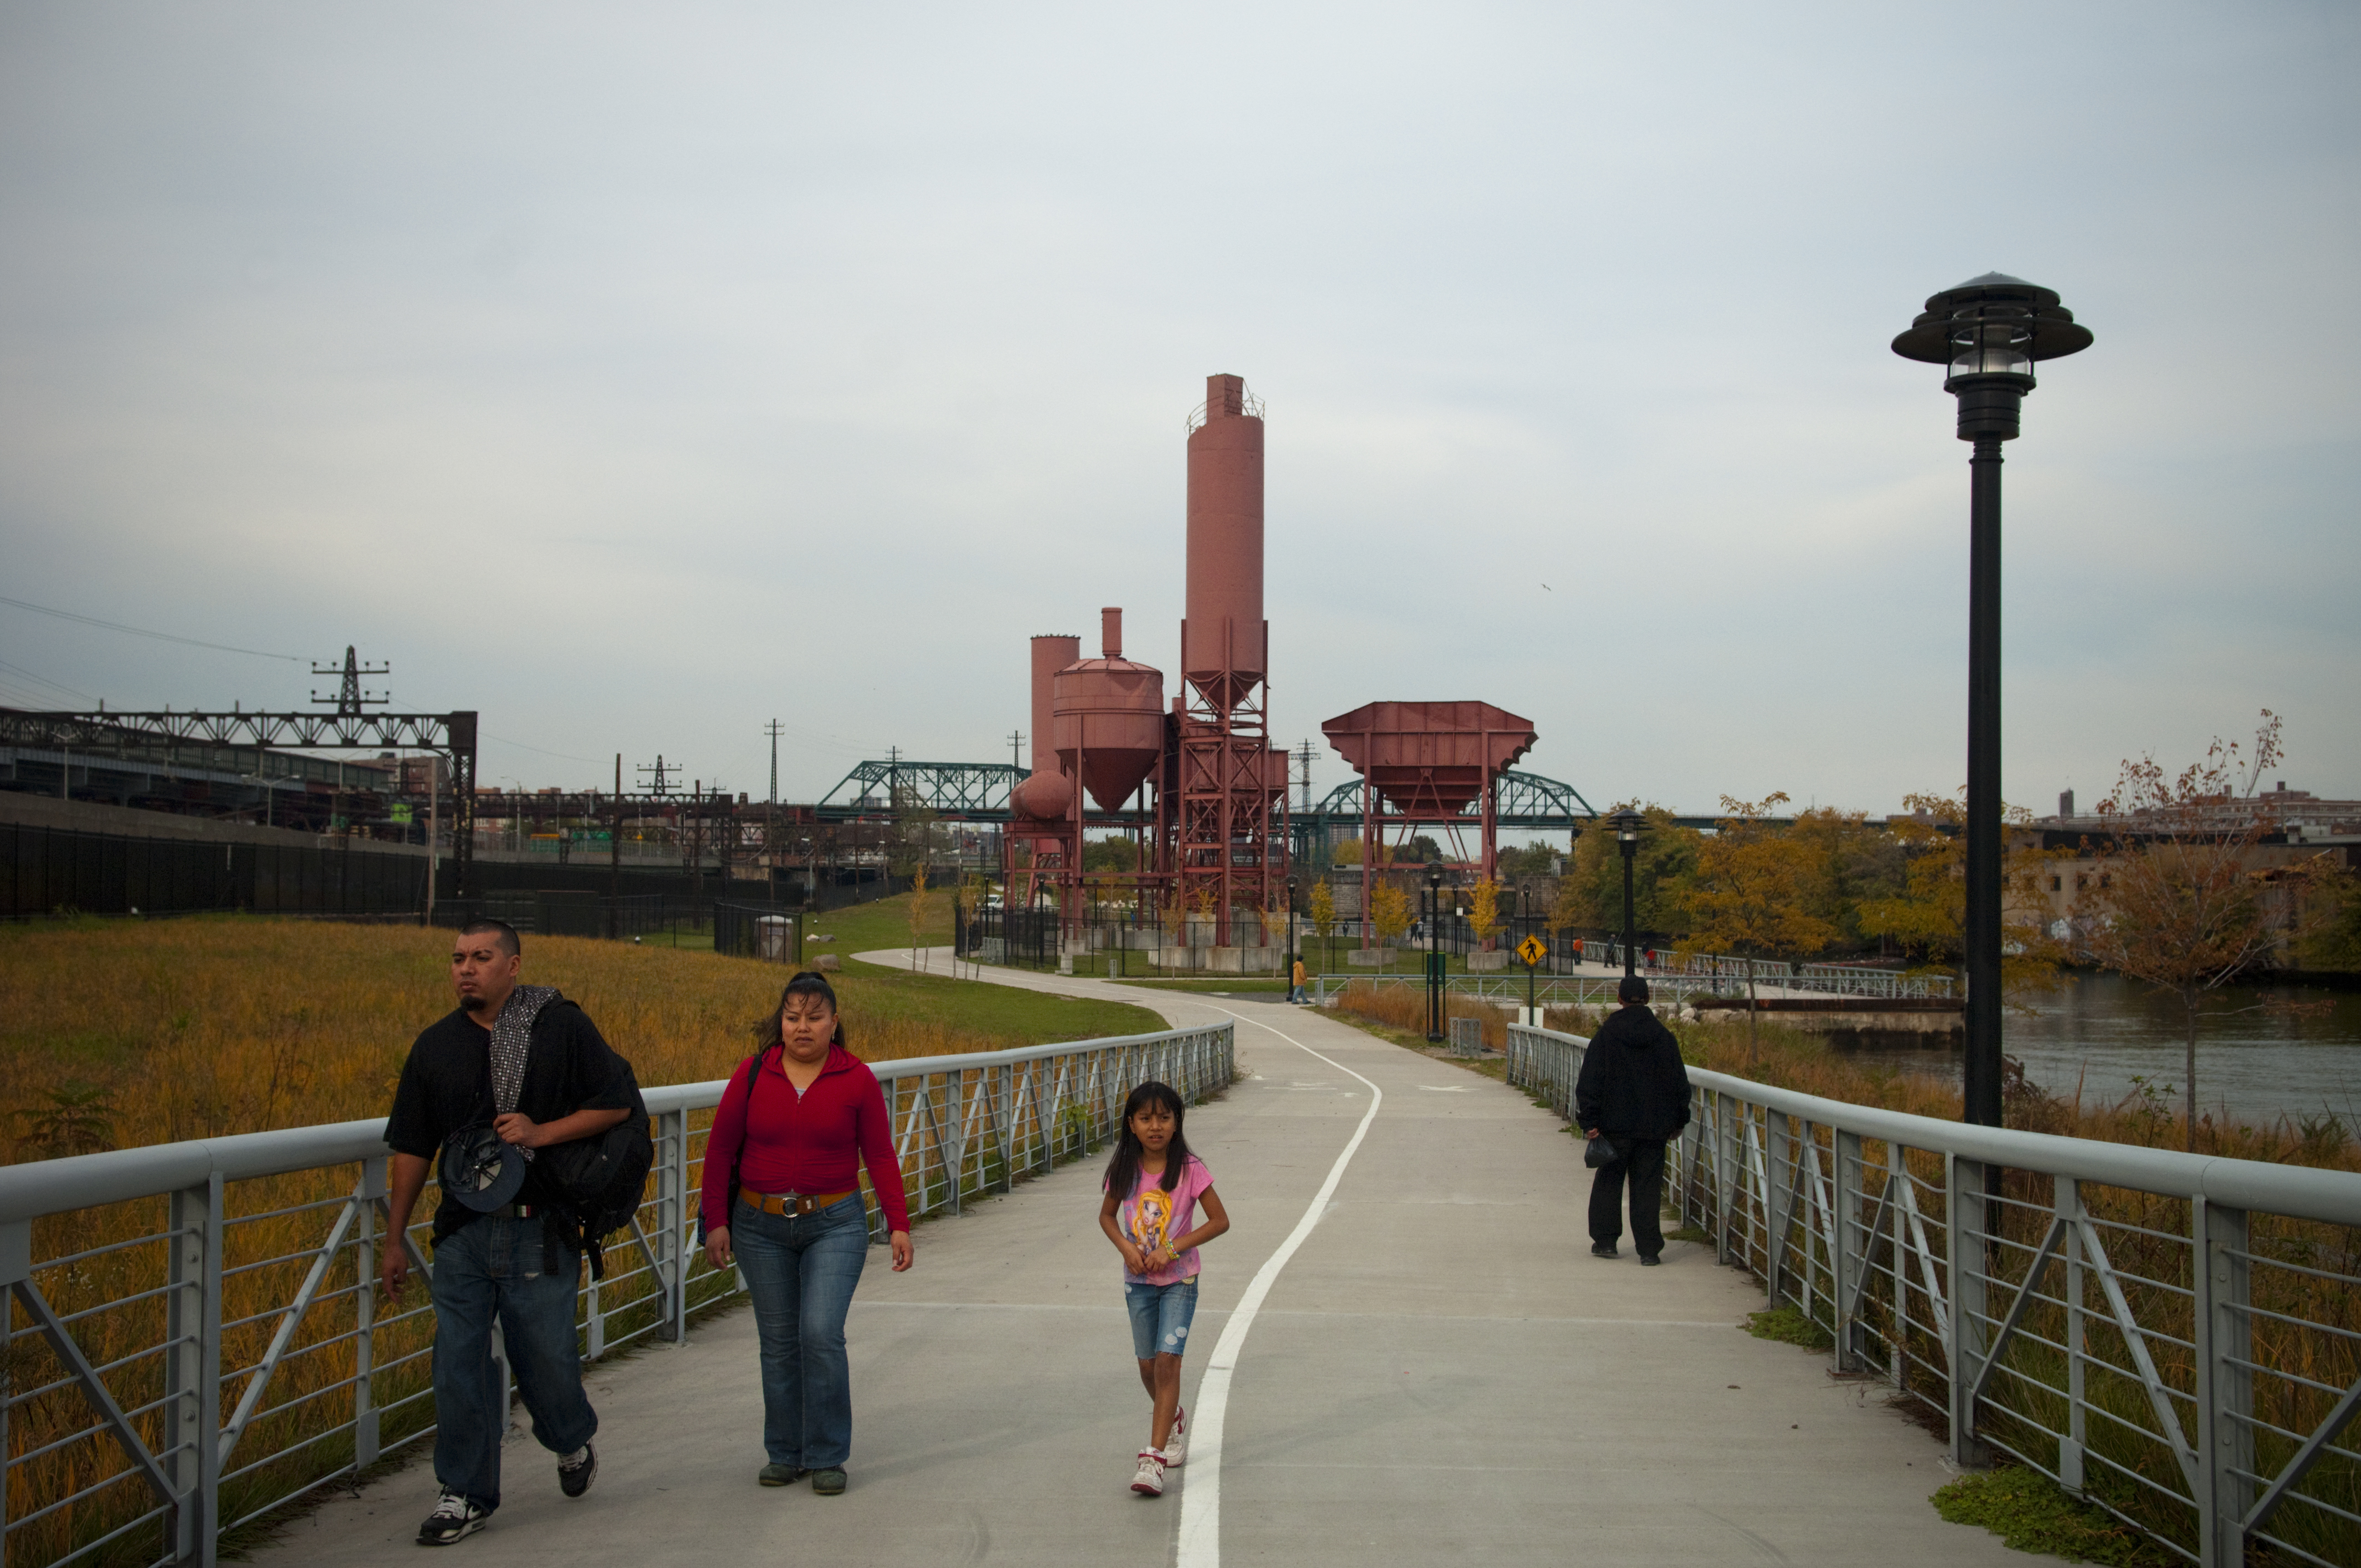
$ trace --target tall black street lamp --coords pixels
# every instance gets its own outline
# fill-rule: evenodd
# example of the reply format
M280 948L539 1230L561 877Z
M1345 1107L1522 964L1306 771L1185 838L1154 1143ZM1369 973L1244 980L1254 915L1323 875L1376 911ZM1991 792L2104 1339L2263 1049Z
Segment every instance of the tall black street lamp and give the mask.
M1623 867L1623 905L1622 953L1625 976L1630 977L1636 973L1634 897L1634 863L1640 838L1646 826L1646 819L1641 812L1626 807L1612 813L1609 818L1615 829Z
M1431 862L1427 873L1428 897L1427 932L1429 946L1427 959L1428 1023L1427 1038L1430 1043L1441 1042L1444 1036L1444 967L1439 947L1440 899L1444 878L1440 862Z
M1906 358L1947 365L1945 389L1958 398L1958 438L1971 443L1969 691L1963 954L1967 984L1964 1119L1970 1124L1998 1126L2002 1121L2002 1041L2001 553L2002 443L2018 437L2022 398L2036 386L2033 363L2078 352L2093 342L2090 329L2076 323L2055 291L1994 271L1930 297L1911 327L1893 340L1893 351Z

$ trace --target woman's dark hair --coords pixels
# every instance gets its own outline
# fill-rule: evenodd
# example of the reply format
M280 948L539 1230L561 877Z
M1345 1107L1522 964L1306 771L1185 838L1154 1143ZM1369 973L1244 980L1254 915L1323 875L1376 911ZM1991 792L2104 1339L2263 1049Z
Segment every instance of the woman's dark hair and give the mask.
M759 1053L783 1046L782 1015L789 999L798 994L816 995L824 999L830 1012L838 1015L830 1043L840 1047L847 1047L846 1035L835 992L822 974L807 970L796 973L784 988L778 1002L763 1020L754 1026Z
M1144 1149L1130 1125L1134 1114L1156 1105L1170 1111L1174 1120L1174 1128L1159 1185L1168 1192L1174 1190L1188 1161L1192 1157L1184 1140L1184 1103L1175 1090L1159 1080L1145 1081L1129 1093L1124 1107L1115 1146L1105 1173L1104 1190L1127 1200L1138 1176Z

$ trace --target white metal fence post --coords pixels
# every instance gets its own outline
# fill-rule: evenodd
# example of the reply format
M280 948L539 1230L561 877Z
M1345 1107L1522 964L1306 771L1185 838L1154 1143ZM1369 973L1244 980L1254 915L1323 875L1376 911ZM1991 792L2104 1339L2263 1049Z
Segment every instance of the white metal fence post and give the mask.
M2202 1568L2240 1568L2246 1560L2245 1516L2253 1504L2254 1442L2248 1263L2249 1217L2246 1211L2217 1204L2201 1196L2192 1201L2191 1221L2194 1350L2197 1378L2197 1449L2200 1455L2200 1563Z
M379 1157L364 1160L355 1193L355 1296L356 1314L354 1408L356 1475L365 1472L380 1457L381 1420L374 1397L375 1344L375 1297L378 1287L375 1238L378 1204L388 1193L388 1160ZM391 1245L400 1246L399 1238L392 1238Z
M1832 1365L1839 1374L1856 1371L1859 1366L1855 1303L1866 1277L1867 1250L1861 1229L1863 1212L1864 1154L1861 1135L1832 1129L1833 1205L1830 1255L1833 1299L1831 1317L1836 1337Z
M174 1548L177 1562L209 1568L216 1562L220 1424L220 1361L224 1194L222 1179L216 1174L203 1184L173 1191L169 1201L169 1222L172 1231L168 1281L166 1378L170 1405L162 1426L170 1448L163 1463L179 1501L174 1512Z
M1984 1189L1986 1165L1954 1155L1948 1157L1949 1178L1945 1217L1951 1332L1948 1373L1953 1462L1965 1468L1982 1468L1988 1462L1983 1444L1976 1438L1973 1391L1980 1379L1982 1350L1985 1343L1986 1280L1983 1253L1987 1222Z
M2066 1281L2065 1343L2067 1354L2068 1431L2059 1436L2059 1482L2066 1489L2079 1495L2084 1489L2084 1450L2087 1440L2085 1390L2087 1322L2084 1308L2085 1276L2081 1223L2084 1216L2079 1180L2060 1176L2053 1180L2053 1212L2066 1225L2063 1245Z

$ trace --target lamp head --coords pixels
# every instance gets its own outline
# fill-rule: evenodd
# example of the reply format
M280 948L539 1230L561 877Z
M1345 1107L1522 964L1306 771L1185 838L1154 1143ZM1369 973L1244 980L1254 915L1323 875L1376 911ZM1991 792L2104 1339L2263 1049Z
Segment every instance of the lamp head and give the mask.
M1637 810L1626 807L1610 814L1607 820L1613 827L1618 841L1628 849L1635 845L1647 825L1645 817Z
M2015 438L2023 394L2035 388L2034 362L2077 353L2094 341L2091 330L2076 323L2055 291L2004 274L1991 272L1929 297L1924 312L1891 345L1897 356L1947 366L1945 389L1959 397L1959 437L1964 440Z

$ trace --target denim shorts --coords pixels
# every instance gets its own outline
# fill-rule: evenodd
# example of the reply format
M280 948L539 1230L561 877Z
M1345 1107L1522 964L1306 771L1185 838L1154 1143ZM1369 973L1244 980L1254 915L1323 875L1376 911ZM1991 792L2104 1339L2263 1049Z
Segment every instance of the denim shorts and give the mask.
M1197 1296L1197 1280L1193 1277L1168 1285L1126 1282L1125 1289L1137 1359L1148 1360L1159 1354L1182 1355L1192 1320Z

